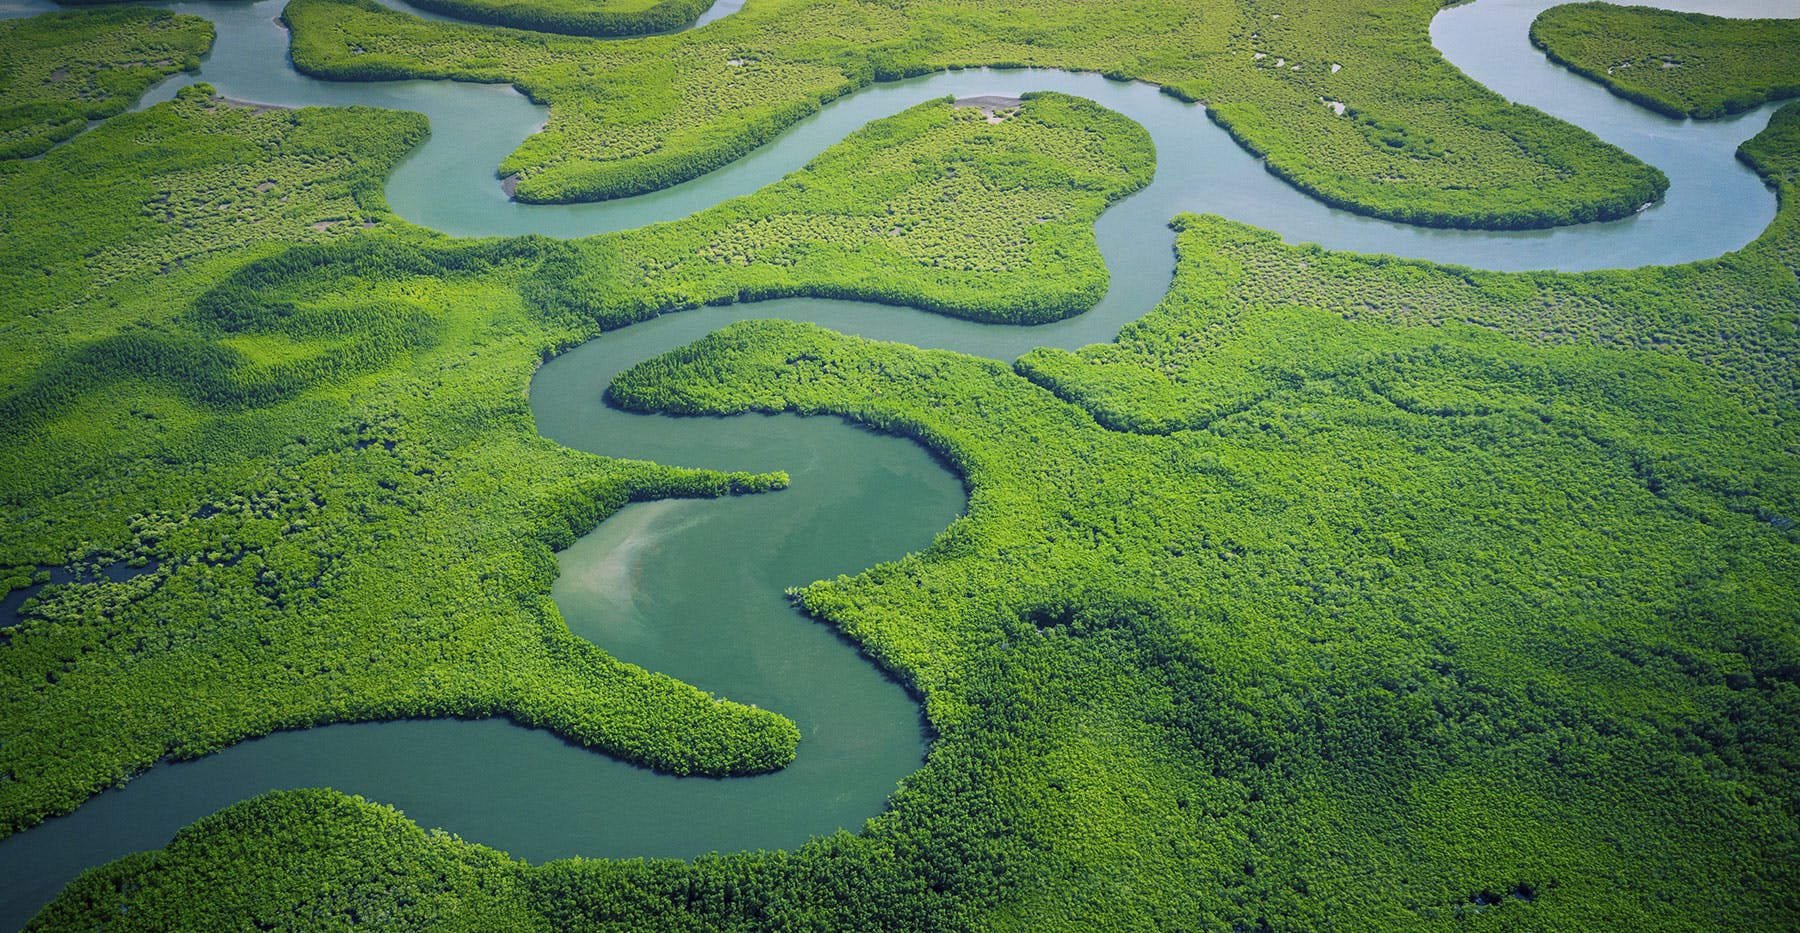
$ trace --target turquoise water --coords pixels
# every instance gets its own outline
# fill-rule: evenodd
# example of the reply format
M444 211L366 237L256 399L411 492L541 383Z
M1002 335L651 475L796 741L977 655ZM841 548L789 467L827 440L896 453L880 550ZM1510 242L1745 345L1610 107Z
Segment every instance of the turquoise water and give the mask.
M462 236L534 232L573 237L675 218L771 183L862 124L934 97L1053 89L1088 97L1140 121L1156 138L1159 166L1154 184L1106 213L1096 227L1115 285L1097 309L1071 320L1033 328L993 327L856 302L791 300L675 314L607 335L550 362L533 382L532 406L540 431L558 442L600 453L719 468L789 470L793 487L771 496L631 505L564 552L554 595L572 629L621 658L793 717L804 733L797 762L779 774L727 781L666 778L503 722L438 721L340 725L255 739L196 762L157 767L62 818L0 842L0 925L18 926L82 868L164 843L177 827L266 789L326 785L398 806L416 820L536 861L572 855L684 857L715 850L789 847L877 814L898 780L919 766L926 747L916 703L827 628L791 612L784 588L871 565L922 547L963 509L961 482L916 446L822 418L671 419L623 414L600 404L601 390L620 369L749 316L809 320L843 331L1009 359L1036 345L1072 347L1105 340L1161 297L1173 267L1166 221L1177 210L1209 211L1275 230L1288 240L1501 269L1581 269L1681 262L1718 255L1751 241L1774 215L1774 196L1731 156L1737 144L1764 125L1770 108L1714 124L1670 120L1632 106L1548 63L1525 40L1525 26L1549 1L1486 0L1440 13L1432 39L1459 68L1504 94L1586 127L1663 169L1673 180L1667 200L1625 221L1515 234L1413 228L1330 209L1281 184L1199 112L1146 86L1060 72L968 70L868 88L832 104L754 154L704 178L653 195L594 205L525 207L503 197L493 167L546 116L509 87L427 82L340 84L309 80L286 67L286 34L275 21L281 2L172 5L217 22L220 36L199 77L174 79L147 95L146 107L193 80L209 80L229 97L286 105L367 105L423 111L432 119L433 139L405 161L387 187L391 204L409 220ZM1739 15L1800 15L1800 3L1723 3L1696 7ZM46 3L0 0L0 16L40 12ZM698 26L738 7L724 0Z

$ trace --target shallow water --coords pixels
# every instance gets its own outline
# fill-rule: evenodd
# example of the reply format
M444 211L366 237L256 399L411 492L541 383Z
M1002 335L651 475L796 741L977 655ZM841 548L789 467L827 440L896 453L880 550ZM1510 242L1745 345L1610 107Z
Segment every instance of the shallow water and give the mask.
M595 205L524 207L503 197L493 168L545 115L510 88L421 81L354 85L313 81L286 68L286 34L274 21L282 0L249 4L181 3L172 8L214 19L220 36L200 75L165 82L142 105L167 99L191 80L209 80L229 97L284 105L357 104L423 111L432 119L433 139L399 167L387 192L402 217L461 236L537 232L572 237L673 219L771 183L862 124L934 97L1053 89L1086 96L1136 119L1155 135L1159 167L1153 186L1109 210L1096 227L1115 285L1098 308L1071 320L1033 328L989 326L856 302L791 300L680 313L609 334L550 362L532 383L532 406L541 432L558 442L600 453L719 468L790 471L793 488L766 496L631 505L564 552L554 595L572 629L621 658L793 717L804 732L798 760L780 774L725 781L663 777L502 722L431 721L331 726L247 742L195 762L157 767L75 812L0 842L0 926L17 926L82 868L164 843L177 827L266 789L326 785L398 806L415 820L536 861L563 856L688 856L712 850L789 847L878 813L897 780L918 767L924 747L916 704L828 629L794 614L781 590L920 549L963 508L962 484L917 446L825 419L754 416L730 419L674 419L624 414L599 404L604 386L623 368L741 318L784 317L874 337L1010 359L1036 345L1072 347L1105 340L1161 297L1173 267L1166 221L1176 210L1210 211L1275 230L1288 240L1503 269L1580 269L1680 262L1718 255L1753 240L1774 214L1774 197L1731 154L1763 125L1771 108L1708 125L1667 119L1635 107L1545 61L1525 40L1525 26L1547 0L1485 0L1439 14L1432 39L1459 67L1501 93L1586 127L1665 170L1673 182L1667 201L1623 222L1523 233L1446 232L1373 220L1322 206L1276 180L1199 111L1145 86L1057 72L972 70L871 87L832 104L759 151L715 173L658 194ZM1692 7L1740 15L1800 15L1800 2L1721 2ZM39 0L0 0L0 17L52 8ZM721 0L701 24L742 5Z

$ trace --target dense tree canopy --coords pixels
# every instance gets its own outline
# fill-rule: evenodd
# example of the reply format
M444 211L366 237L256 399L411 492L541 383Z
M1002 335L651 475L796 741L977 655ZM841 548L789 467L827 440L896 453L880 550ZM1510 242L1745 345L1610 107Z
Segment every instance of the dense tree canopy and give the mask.
M38 155L86 128L89 122L121 113L152 84L172 74L197 68L199 56L211 47L213 27L206 19L139 7L118 7L101 10L65 12L0 22L0 161Z
M1154 158L1143 129L1084 100L1035 96L992 124L977 110L934 101L869 126L774 188L677 222L566 245L541 238L455 242L408 226L388 213L377 180L424 132L422 120L357 109L261 111L221 104L200 85L173 102L115 120L59 149L0 193L0 211L42 222L9 228L0 253L31 258L5 308L15 330L40 339L10 341L0 418L23 429L0 457L9 522L0 536L0 578L23 587L47 566L155 563L141 578L50 586L24 607L0 662L5 716L0 821L15 829L62 810L166 756L194 756L273 729L395 716L507 716L666 772L721 774L774 770L791 761L799 735L790 721L617 661L569 632L548 596L556 550L630 500L764 491L785 485L785 475L726 475L582 455L537 437L525 401L526 380L550 353L647 315L740 297L822 290L1012 319L1060 316L1095 300L1107 282L1090 226L1106 203L1148 182ZM74 173L92 180L46 202L31 182ZM989 210L987 235L965 239L947 224ZM119 156L148 143L157 158Z
M926 445L966 480L969 509L921 553L793 591L794 604L853 640L920 696L934 737L928 759L867 826L795 849L672 860L522 862L328 789L273 792L194 823L167 846L89 871L32 928L489 929L1790 929L1800 922L1800 617L1800 374L1800 105L1789 105L1741 153L1782 195L1778 219L1746 250L1689 266L1587 274L1495 273L1301 247L1218 217L1181 216L1171 292L1110 344L999 361L850 337L807 324L748 320L634 367L608 389L615 405L690 416L782 411L838 418ZM142 113L120 116L1 176L0 421L15 428L0 456L0 581L37 590L0 637L0 827L14 833L165 757L194 756L273 729L369 718L507 716L670 773L740 774L785 766L799 737L791 721L622 662L569 632L548 594L559 550L630 500L773 492L786 476L689 470L568 451L537 436L524 395L533 369L555 352L658 313L780 294L842 294L998 321L1052 320L1090 303L1107 281L1089 227L1105 205L1146 183L1153 158L1141 128L1084 101L1044 94L990 116L938 100L868 126L778 185L677 222L564 244L537 237L458 242L389 214L378 181L426 130L419 119L365 110L251 110L196 88ZM668 74L583 75L560 50L626 48L412 21L333 0L291 5L303 57L353 35L372 70L495 52L487 78L529 73L555 88L663 88L709 31L642 43ZM1066 64L1102 14L1041 45L1043 20L980 40ZM887 28L877 5L835 4L797 31ZM727 158L745 122L790 120L769 89L705 150ZM1354 4L1295 30L1324 43L1323 23L1365 22ZM1506 204L1505 192L1472 189L1442 204ZM1110 45L1153 70L1169 49ZM566 109L548 131L563 146L580 135ZM1243 100L1287 101L1271 84L1246 84ZM953 44L895 62L961 60ZM784 81L806 70L769 55ZM808 94L853 81L831 71Z
M1539 227L1624 216L1659 197L1668 184L1661 173L1581 130L1489 93L1441 60L1426 32L1438 0L1371 0L1300 7L1256 0L1219 4L1042 0L1001 6L979 0L767 0L695 31L629 43L607 43L417 20L367 0L294 0L283 14L294 29L293 61L306 72L337 79L436 77L511 83L551 108L549 124L504 161L499 173L518 176L516 198L538 202L597 200L654 190L704 174L760 145L825 103L875 81L981 65L1058 67L1156 83L1175 96L1206 103L1207 112L1281 177L1333 205L1413 223L1491 228Z
M1606 85L1614 93L1671 116L1706 118L1741 112L1766 102L1800 95L1800 20L1735 19L1592 2L1554 7L1540 15L1531 27L1531 40L1553 60Z
M712 5L711 0L541 0L406 0L418 8L470 21L523 29L586 36L632 36L671 31L692 23Z

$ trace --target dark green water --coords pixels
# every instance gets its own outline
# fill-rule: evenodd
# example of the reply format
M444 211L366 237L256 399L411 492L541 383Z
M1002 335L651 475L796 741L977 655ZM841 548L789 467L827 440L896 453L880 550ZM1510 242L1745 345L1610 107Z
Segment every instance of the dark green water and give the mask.
M1663 168L1674 182L1667 202L1627 221L1524 234L1436 231L1377 221L1323 207L1277 181L1194 108L1142 86L1055 72L965 71L870 88L835 103L767 147L719 172L655 195L597 205L527 208L504 199L492 167L545 117L510 88L430 82L334 84L309 80L285 67L286 34L273 22L281 0L249 4L174 4L219 23L219 39L200 76L231 97L281 104L361 104L424 111L432 119L433 140L405 162L387 188L394 207L406 218L462 236L538 232L571 237L674 218L772 182L860 125L933 97L1046 89L1085 95L1138 120L1156 136L1160 169L1152 187L1109 211L1096 227L1116 285L1099 308L1073 320L1035 328L992 327L852 302L786 301L678 314L607 335L551 362L534 381L531 403L541 432L558 442L606 454L697 466L790 471L793 487L770 496L629 506L564 553L554 595L572 629L623 659L791 716L804 733L798 760L780 774L726 781L666 778L501 722L438 721L341 725L253 740L198 761L155 768L65 817L0 842L0 926L16 927L82 868L164 843L177 828L240 799L274 788L329 786L398 806L414 819L535 861L571 855L683 857L714 850L788 847L878 814L898 780L919 766L925 748L917 704L827 628L791 612L783 589L862 568L922 547L963 508L961 483L916 446L827 420L784 417L673 419L629 415L603 407L600 393L618 370L746 316L811 320L839 330L1009 359L1036 345L1076 346L1106 340L1163 294L1172 266L1165 220L1179 210L1210 211L1271 228L1290 240L1495 268L1593 268L1679 262L1717 255L1750 241L1773 217L1774 199L1730 154L1765 122L1768 110L1711 125L1669 120L1633 107L1547 63L1524 40L1524 27L1548 0L1486 0L1439 14L1432 38L1456 64L1499 91L1584 126ZM1701 6L1737 15L1800 15L1800 2L1726 2ZM0 16L49 9L37 0L0 0ZM145 104L171 97L183 78L153 91Z

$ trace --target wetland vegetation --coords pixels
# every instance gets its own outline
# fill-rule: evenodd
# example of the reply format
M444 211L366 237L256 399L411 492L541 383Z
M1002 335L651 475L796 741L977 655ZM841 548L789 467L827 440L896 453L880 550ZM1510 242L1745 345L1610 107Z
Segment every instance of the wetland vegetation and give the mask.
M1749 110L1765 102L1800 95L1800 20L1737 19L1600 3L1581 3L1555 7L1540 15L1531 27L1531 40L1553 60L1603 84L1618 95L1673 117L1712 118Z
M546 355L652 313L773 291L809 287L974 313L953 295L985 295L989 314L1068 313L1104 291L1106 272L1093 246L1092 221L1108 201L1147 181L1153 160L1143 130L1089 103L1053 95L1032 98L999 123L943 100L871 125L778 187L678 222L567 245L540 238L457 242L410 228L388 215L375 182L425 127L370 110L259 111L219 105L203 88L101 128L52 153L38 171L114 173L92 212L141 224L121 231L117 267L39 252L69 283L18 297L13 325L44 336L19 342L0 413L26 430L7 451L10 575L28 581L35 566L155 559L157 572L123 583L51 588L29 603L8 633L9 702L58 714L7 717L4 819L16 828L63 809L165 756L189 757L270 730L337 720L500 713L670 773L730 774L776 769L793 758L793 724L618 662L567 632L547 596L557 550L629 500L779 489L783 475L727 475L585 456L538 439L525 406L524 383ZM209 226L264 225L249 252L202 261ZM1002 221L983 239L947 235L943 224L984 204ZM170 163L117 159L120 147L152 139ZM269 159L192 159L208 146ZM204 695L215 716L175 715ZM21 211L37 202L25 185L12 191Z
M1093 239L1092 224L1107 205L1147 184L1154 169L1154 149L1142 127L1083 99L1042 93L1001 111L942 100L869 125L780 182L687 219L585 241L543 273L556 284L537 296L539 302L611 329L672 309L791 296L838 297L914 307L988 322L1041 323L1082 312L1105 294L1109 275Z
M670 31L691 24L711 6L711 0L520 0L406 0L417 8L469 21L523 29L575 35L608 37L631 36Z
M642 193L690 179L739 157L828 102L872 82L980 65L1057 67L1155 83L1180 98L1206 102L1206 113L1267 162L1270 171L1333 205L1416 224L1524 229L1624 216L1657 198L1667 185L1661 173L1574 127L1499 98L1463 77L1432 49L1426 30L1437 0L1370 0L1305 9L1250 0L1205 10L1153 0L1128 3L1040 2L1008 7L952 0L892 4L813 0L770 0L692 32L621 44L422 21L365 0L294 0L284 14L294 30L294 64L307 73L344 81L428 77L511 83L551 109L549 124L502 163L500 174L517 177L516 198L537 202L593 200Z
M0 23L0 161L36 156L85 129L90 123L125 111L149 86L179 71L193 71L212 40L212 24L202 18L139 7L113 7L102 10L56 13Z
M964 480L969 507L925 550L790 592L795 606L853 641L920 698L932 737L928 759L867 825L782 852L528 864L372 802L322 789L279 791L225 808L149 852L94 868L38 916L31 928L841 929L1790 928L1799 917L1800 527L1800 103L1783 108L1739 155L1781 194L1781 213L1749 248L1692 265L1585 273L1503 273L1305 247L1219 216L1180 215L1169 294L1107 344L999 360L849 336L806 323L748 319L629 368L606 391L613 406L674 416L820 415L919 442ZM1143 128L1087 101L1050 93L973 108L935 100L867 125L775 185L676 221L582 240L445 238L392 215L380 182L429 131L421 117L361 108L283 110L237 105L200 84L144 111L118 115L0 174L0 421L15 428L0 456L0 580L20 590L59 568L140 567L44 586L0 634L0 832L18 833L146 767L280 729L371 718L504 716L667 774L727 776L779 770L806 749L792 720L621 661L569 631L549 594L560 551L628 502L781 493L787 474L694 469L584 454L540 437L525 394L534 369L560 351L665 313L783 296L843 297L997 324L1043 323L1081 312L1107 290L1094 220L1151 179L1156 155ZM525 197L610 196L667 184L724 162L859 83L950 65L1002 62L1100 68L1196 98L1283 177L1324 199L1415 222L1510 226L1619 215L1656 192L1658 173L1577 129L1494 98L1444 65L1423 37L1431 3L1369 1L1311 11L1242 3L1201 18L1164 3L1024 7L774 0L693 32L621 43L421 21L353 0L292 0L296 62L339 79L425 75L512 81L551 106L551 125L508 160ZM84 10L96 75L137 60L106 17L205 38L184 16ZM1741 67L1666 94L1691 111L1800 78ZM1598 17L1612 36L1657 36L1660 14L1580 8L1539 22ZM1736 32L1680 29L1695 61L1733 58ZM1602 61L1543 30L1559 56Z

